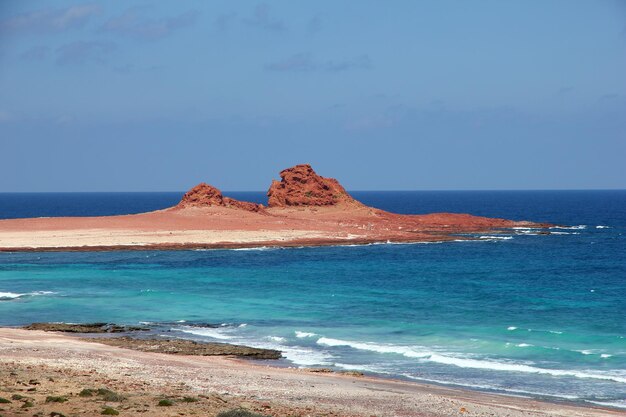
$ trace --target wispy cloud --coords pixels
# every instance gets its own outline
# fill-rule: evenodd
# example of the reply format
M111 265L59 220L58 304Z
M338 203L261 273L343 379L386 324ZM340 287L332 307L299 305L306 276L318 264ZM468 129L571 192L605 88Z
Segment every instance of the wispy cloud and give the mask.
M9 33L26 33L45 34L62 32L69 29L82 27L93 15L98 14L101 10L100 6L95 4L82 4L60 9L41 9L16 15L0 21L0 32Z
M254 8L252 16L248 18L243 19L244 23L250 26L270 31L279 32L285 31L287 29L286 26L282 20L272 17L270 14L271 9L269 5L265 3L260 3Z
M340 72L352 70L363 70L372 68L371 60L368 55L360 55L353 58L340 60L317 61L312 58L310 54L304 53L299 53L285 59L269 63L264 68L271 71L296 72L318 71L333 72Z
M116 48L116 43L99 41L78 41L63 45L56 50L57 59L56 60L57 64L62 65L66 65L92 63L105 64L107 58Z
M194 9L173 17L167 17L156 19L148 18L142 15L148 8L133 7L127 10L121 14L108 20L101 28L104 31L121 35L146 40L157 40L170 35L175 31L194 24L199 13Z
M20 56L21 59L27 61L42 61L47 57L49 50L48 46L39 45L31 48L22 53Z

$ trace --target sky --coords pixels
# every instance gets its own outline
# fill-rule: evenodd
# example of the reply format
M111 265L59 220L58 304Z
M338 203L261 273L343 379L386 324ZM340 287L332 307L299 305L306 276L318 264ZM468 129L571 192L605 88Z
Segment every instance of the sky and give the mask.
M348 190L626 189L626 1L617 0L335 1L241 1L111 2L1 0L0 5L0 192L79 191L183 191L202 181L230 191L265 191L281 170L299 163L310 163L320 175L338 178Z

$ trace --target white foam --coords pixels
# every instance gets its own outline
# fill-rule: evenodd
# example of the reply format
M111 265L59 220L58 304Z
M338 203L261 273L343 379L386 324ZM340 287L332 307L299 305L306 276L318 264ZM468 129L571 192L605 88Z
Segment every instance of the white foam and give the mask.
M608 401L594 401L588 400L588 402L604 406L626 409L626 400Z
M517 330L518 328L514 326L509 326L507 329L507 330L512 331Z
M297 338L302 338L318 336L317 335L316 333L297 331L295 331L295 334Z
M608 354L601 354L600 357L605 359L608 358L612 357L614 355Z
M476 359L448 356L439 353L428 351L425 347L413 346L385 345L373 343L348 341L322 337L316 342L321 345L332 346L348 346L356 349L376 352L381 353L391 353L400 354L406 357L413 358L417 358L422 361L432 362L464 368L479 369L497 371L529 373L590 379L596 379L612 381L626 384L626 376L582 370L552 369L540 368L525 364L509 362L502 362L486 359Z
M595 227L597 228L595 229L606 229L610 228L610 226L600 225L599 225Z
M555 229L574 230L581 230L586 228L588 226L586 225L577 225L573 226L554 226L549 228L551 229Z
M549 233L553 235L578 235L581 233L577 232L565 232L553 231Z
M531 347L535 345L525 343L521 343L516 345L518 347Z
M36 292L24 293L2 292L0 292L0 300L11 300L29 296L35 296L44 295L55 294L55 292L49 291L34 291Z
M273 247L262 246L258 247L253 247L239 248L235 248L231 250L235 251L263 251L275 249L277 249Z
M287 341L287 339L283 337L277 336L268 336L267 338L270 340L281 343L283 343Z
M490 236L486 235L488 236L482 236L478 237L481 239L498 240L509 240L514 238L511 236Z
M477 384L473 384L456 381L450 382L450 381L419 377L406 373L401 375L410 379L436 383L446 385L455 385L485 390L500 391L510 394L517 394L521 396L548 396L558 398L563 398L573 400L579 399L580 397L573 395L558 394L553 395L540 392L517 389L512 389L489 385Z
M196 327L179 327L171 330L177 330L182 332L196 335L206 337L222 340L227 340L232 339L235 337L227 333L232 329L224 328L218 328Z
M0 300L6 300L18 298L24 296L25 294L16 293L6 292L0 292Z
M355 349L383 353L390 353L399 354L411 358L424 358L432 355L432 352L424 350L417 350L409 346L389 345L385 345L373 343L348 341L323 337L317 340L317 344L334 347L337 346L347 346Z

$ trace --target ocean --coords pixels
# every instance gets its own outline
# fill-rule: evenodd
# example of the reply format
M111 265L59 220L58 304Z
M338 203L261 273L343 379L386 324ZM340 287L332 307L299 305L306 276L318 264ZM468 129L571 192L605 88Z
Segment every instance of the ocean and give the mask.
M531 229L516 229L507 234L475 235L471 241L437 243L277 249L71 253L0 253L0 325L14 326L43 321L88 322L100 321L149 325L158 335L280 349L285 357L277 365L327 367L339 370L358 370L370 374L510 394L626 408L626 191L470 191L466 192L353 192L354 197L367 204L398 213L457 212L558 224L548 236ZM163 208L177 203L183 193L100 193L6 194L0 194L0 218L125 214ZM236 198L265 202L264 193L225 193Z

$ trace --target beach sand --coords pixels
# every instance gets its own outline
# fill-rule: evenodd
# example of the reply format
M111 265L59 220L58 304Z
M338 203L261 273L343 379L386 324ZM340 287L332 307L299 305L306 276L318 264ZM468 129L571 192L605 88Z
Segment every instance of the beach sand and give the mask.
M55 412L68 416L79 415L99 415L106 405L120 412L119 416L145 416L214 415L219 412L241 407L272 416L473 416L526 417L534 416L593 417L626 415L623 411L574 406L569 404L545 402L524 398L483 393L424 384L330 373L317 373L300 369L272 367L263 363L220 357L173 355L129 350L61 334L0 327L0 396L12 402L0 404L0 415L5 417L30 415L48 416ZM80 390L105 388L118 394L108 397L95 393L90 397L79 397ZM159 400L172 400L172 406L158 406ZM64 397L66 402L54 402L55 397ZM23 408L27 401L31 407Z

